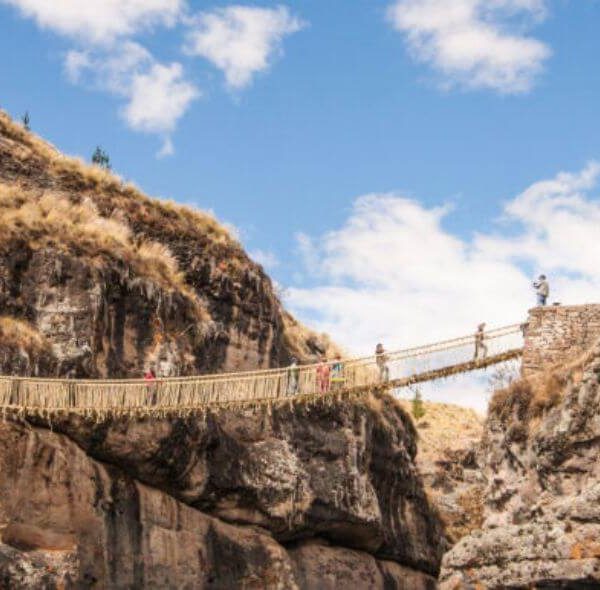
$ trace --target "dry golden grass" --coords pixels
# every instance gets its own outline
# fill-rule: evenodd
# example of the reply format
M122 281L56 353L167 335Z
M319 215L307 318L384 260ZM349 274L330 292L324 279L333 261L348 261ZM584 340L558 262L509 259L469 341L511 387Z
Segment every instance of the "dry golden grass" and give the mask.
M490 401L488 412L508 424L516 420L525 424L535 422L547 411L560 403L566 388L569 384L576 384L580 382L586 365L597 355L599 341L584 353L566 362L547 367L543 373L537 376L517 379L508 385L495 391ZM515 429L515 437L520 437L521 433Z
M90 259L100 264L104 256L122 258L138 277L145 278L164 289L182 292L199 306L198 299L181 274L171 253L158 243L179 244L186 257L190 253L185 241L196 245L203 255L218 260L220 270L235 280L240 280L249 269L262 273L258 266L250 260L237 240L210 214L166 200L148 197L130 182L126 182L113 172L85 163L81 159L65 156L53 146L11 119L6 113L0 110L0 158L7 153L14 164L7 174L13 179L15 169L19 169L19 180L30 192L19 201L19 194L4 195L4 206L0 204L2 219L10 229L11 237L22 228L28 231L28 240L38 240L40 245L53 238L65 246L81 248ZM312 339L324 347L326 356L332 358L343 352L333 344L327 335L318 335L284 313L284 337L291 354L308 361L314 355L307 343ZM32 199L33 190L39 190L40 186L51 186L56 188ZM56 214L49 210L48 205L57 206ZM0 178L4 169L0 159ZM0 242L8 237L0 235ZM149 239L140 241L140 235Z
M485 495L482 486L474 485L469 488L462 494L458 497L457 501L464 519L459 519L453 522L448 526L447 531L452 541L456 542L474 531L482 528L484 520L484 511Z
M488 410L489 414L499 418L504 423L509 423L514 421L527 422L540 417L545 412L559 404L562 398L562 393L568 381L568 373L562 372L551 372L543 377L535 379L523 378L512 382L508 387L495 391L490 401Z
M166 231L175 231L180 235L197 235L201 233L217 243L241 250L241 246L231 235L229 231L210 214L177 204L173 201L151 198L142 193L133 183L126 183L116 174L111 171L89 164L78 158L65 156L53 146L15 122L4 112L0 110L0 135L11 139L26 147L47 164L49 173L64 182L79 187L83 192L91 190L110 196L111 206L120 208L127 214L134 214L147 223L157 222Z
M32 249L51 246L84 256L92 266L99 267L105 266L108 260L125 264L131 271L133 278L152 282L157 287L164 290L181 293L191 300L197 300L196 296L186 283L176 261L166 246L155 242L135 240L129 227L118 219L102 217L91 199L85 199L76 204L51 192L30 193L14 186L0 185L0 245L25 239Z
M342 349L333 342L328 334L324 333L318 333L308 328L288 313L284 311L283 318L284 339L290 353L300 359L304 359L314 354L307 343L310 341L317 343L322 350L322 353L327 359L332 360L338 355L343 359L347 356Z
M32 326L26 322L10 317L4 316L0 316L0 343L4 346L19 348L31 353L49 352L50 348L50 343Z
M548 410L556 406L561 402L565 389L569 383L576 384L580 382L586 365L597 355L598 342L584 353L568 362L551 366L541 375L529 378L522 378L511 383L508 387L497 390L490 401L489 412L508 424L513 418L527 423L538 419Z

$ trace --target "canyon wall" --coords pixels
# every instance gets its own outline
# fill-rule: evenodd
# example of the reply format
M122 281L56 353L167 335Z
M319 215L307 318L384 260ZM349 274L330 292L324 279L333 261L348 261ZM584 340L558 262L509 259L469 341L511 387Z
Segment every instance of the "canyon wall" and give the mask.
M446 543L440 519L429 503L415 466L416 434L409 416L388 396L374 396L361 401L346 401L255 410L229 411L172 420L110 420L99 423L73 415L53 422L51 431L43 424L8 421L0 425L0 587L211 588L315 588L433 589Z

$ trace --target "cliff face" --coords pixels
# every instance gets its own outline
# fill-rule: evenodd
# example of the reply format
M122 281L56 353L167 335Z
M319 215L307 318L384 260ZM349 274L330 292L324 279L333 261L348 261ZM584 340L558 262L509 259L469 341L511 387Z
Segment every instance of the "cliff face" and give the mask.
M506 391L498 393L493 399L483 441L484 471L487 482L483 529L464 538L444 557L441 588L600 588L600 421L600 345L596 345L583 359L547 380L517 382Z
M18 354L18 373L82 376L138 376L152 363L163 376L269 367L286 364L292 354L306 360L332 347L328 341L299 325L282 307L267 276L260 266L251 261L237 242L211 216L166 202L149 198L111 174L66 157L35 136L22 129L0 113L0 314L27 325L24 332L34 330L49 344L52 360L42 359L24 343L17 352L0 349L0 359ZM4 373L14 370L15 360L0 368Z
M0 586L13 588L93 585L115 588L341 588L434 588L445 541L438 516L428 503L414 464L416 431L407 415L387 396L356 402L348 401L250 411L230 411L175 420L89 422L80 417L62 418L50 431L39 424L4 423L0 427L0 529Z

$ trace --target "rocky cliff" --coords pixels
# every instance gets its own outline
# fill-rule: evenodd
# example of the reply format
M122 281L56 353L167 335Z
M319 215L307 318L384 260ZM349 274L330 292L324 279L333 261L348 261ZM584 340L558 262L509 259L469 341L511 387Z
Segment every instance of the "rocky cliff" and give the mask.
M505 390L497 392L492 400L482 446L484 472L486 483L483 528L462 539L444 558L440 587L450 590L474 588L600 588L600 401L600 344L589 352L571 364L531 379L518 381Z
M282 588L433 589L445 543L439 518L428 502L415 466L416 434L411 420L390 396L378 396L359 401L345 401L215 413L175 420L111 420L99 423L73 415L52 423L52 432L43 423L0 423L0 587L7 588Z
M147 196L109 172L64 156L44 141L21 128L0 111L0 321L10 321L11 345L0 344L0 371L24 374L137 377L152 364L162 376L280 366L293 355L306 360L331 348L331 343L301 326L282 308L269 278L222 226L208 215Z
M186 418L110 419L99 421L76 415L54 416L51 422L4 413L0 425L0 588L114 588L317 589L338 588L433 589L446 543L440 518L428 501L415 465L416 433L410 418L391 397L378 395L357 400L335 400L193 414ZM284 310L268 277L221 225L205 214L146 196L111 173L67 157L0 113L0 370L1 374L82 377L138 377L151 365L163 376L279 366L295 356L304 361L336 351L328 339L303 327Z

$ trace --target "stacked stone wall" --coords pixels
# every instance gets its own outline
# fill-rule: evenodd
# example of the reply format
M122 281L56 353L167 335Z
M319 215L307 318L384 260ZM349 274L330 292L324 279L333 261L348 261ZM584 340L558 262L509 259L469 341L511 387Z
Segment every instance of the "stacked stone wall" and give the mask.
M541 373L551 366L571 360L588 350L594 343L600 339L600 304L592 304L576 306L558 306L538 307L531 310L525 334L525 339L522 369L524 376L530 376Z

